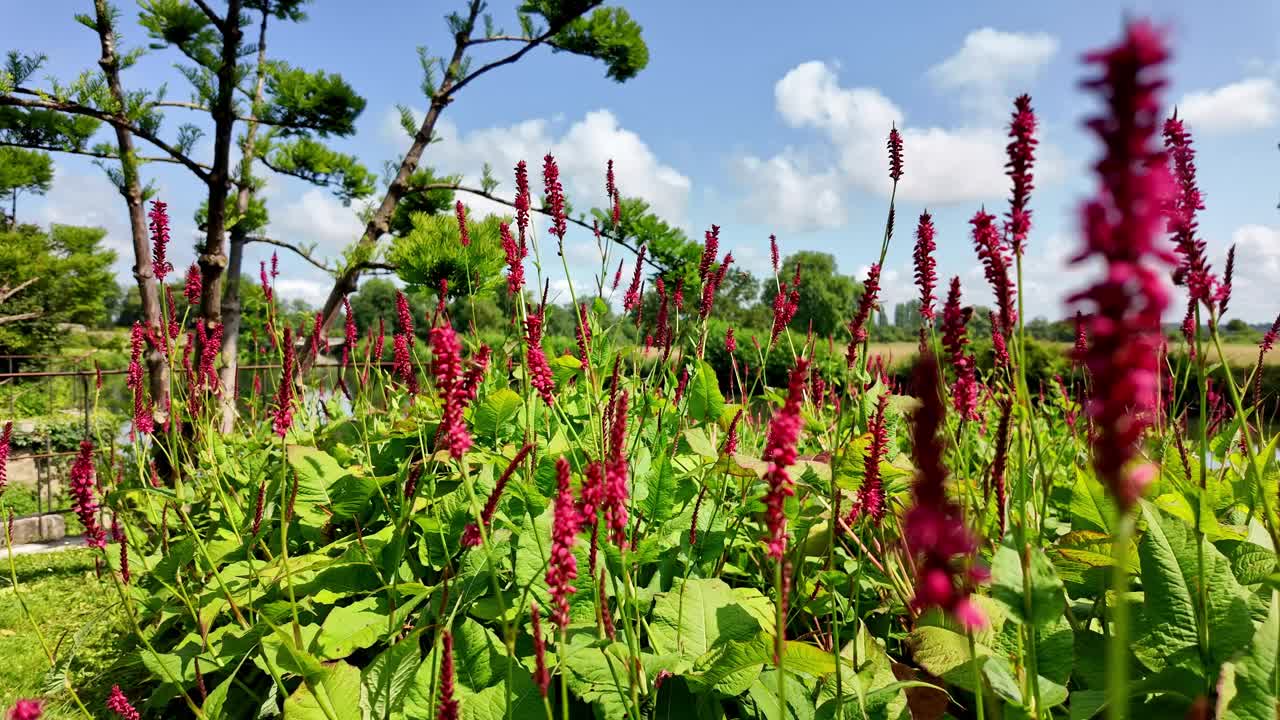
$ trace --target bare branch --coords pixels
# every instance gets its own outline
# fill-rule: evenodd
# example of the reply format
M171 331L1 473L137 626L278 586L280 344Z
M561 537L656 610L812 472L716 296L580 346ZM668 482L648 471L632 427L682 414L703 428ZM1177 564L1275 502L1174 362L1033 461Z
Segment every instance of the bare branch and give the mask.
M313 257L310 252L296 245L284 241L271 238L264 236L249 236L245 238L246 242L256 242L271 245L289 250L302 258L314 266L328 273L332 273L333 269L323 262Z
M90 117L127 130L133 134L144 139L173 158L174 161L187 167L203 181L207 182L209 174L202 165L196 162L152 133L136 125L124 117L78 103L43 99L29 100L8 95L0 95L0 105L42 109ZM42 98L48 95L24 88L16 88L15 92Z
M38 276L29 279L12 288L0 286L0 303L4 302L24 289L39 280Z
M43 314L37 311L8 316L0 316L0 325L16 322L39 318Z

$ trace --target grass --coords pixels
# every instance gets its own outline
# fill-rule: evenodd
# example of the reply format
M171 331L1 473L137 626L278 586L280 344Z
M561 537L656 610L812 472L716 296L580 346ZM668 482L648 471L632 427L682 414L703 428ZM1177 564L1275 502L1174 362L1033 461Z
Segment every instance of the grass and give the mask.
M85 705L93 712L103 707L111 676L109 670L121 660L120 646L127 634L109 599L116 594L95 573L94 554L88 549L73 550L13 557L20 592L59 664L59 673L50 672L49 661L12 588L7 554L0 550L0 656L0 713L5 711L19 698L43 698L46 703L45 720L84 718L62 687L61 673L67 673Z

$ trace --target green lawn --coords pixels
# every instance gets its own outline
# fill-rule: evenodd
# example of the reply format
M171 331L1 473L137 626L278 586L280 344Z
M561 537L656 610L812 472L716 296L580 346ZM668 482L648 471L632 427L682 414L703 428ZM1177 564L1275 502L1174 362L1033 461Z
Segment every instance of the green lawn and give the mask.
M0 648L0 714L6 711L19 698L41 697L46 701L45 720L84 718L63 689L62 676L67 675L94 717L109 717L103 706L111 679L110 669L120 661L119 644L127 634L111 600L116 594L108 579L100 580L95 576L93 552L83 549L14 557L20 598L30 610L60 668L55 674L14 590L7 553L0 548Z

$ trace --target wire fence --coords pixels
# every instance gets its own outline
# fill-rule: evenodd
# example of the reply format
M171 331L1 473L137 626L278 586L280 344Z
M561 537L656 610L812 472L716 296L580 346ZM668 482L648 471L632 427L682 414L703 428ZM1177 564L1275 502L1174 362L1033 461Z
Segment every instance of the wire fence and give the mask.
M73 457L79 453L76 447L82 438L98 436L104 441L96 445L95 454L112 462L129 439L132 420L132 394L126 385L127 369L98 367L97 359L107 354L94 350L76 355L0 355L0 423L14 421L14 436L9 462L9 486L6 503L18 518L52 514L67 514L71 509L66 490ZM281 364L247 363L238 365L236 394L240 397L241 378L253 383L253 376L261 372L278 378ZM312 367L311 376L332 372L337 366L325 364Z

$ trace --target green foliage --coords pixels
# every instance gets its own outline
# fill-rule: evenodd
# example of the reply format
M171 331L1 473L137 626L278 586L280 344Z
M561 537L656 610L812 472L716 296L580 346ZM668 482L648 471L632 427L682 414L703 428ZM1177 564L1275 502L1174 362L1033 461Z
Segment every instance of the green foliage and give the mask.
M499 225L511 219L491 215L477 221L468 219L469 246L462 246L457 219L450 215L427 215L419 213L413 216L413 229L406 235L396 238L389 254L401 279L412 287L429 290L439 290L442 281L447 281L449 296L453 298L487 293L503 285L502 271L505 265L505 255L501 247Z
M558 50L599 59L607 65L606 76L618 82L632 79L647 66L649 59L648 48L641 36L642 30L625 9L617 7L596 8L588 17L577 17L553 37L551 44ZM544 1L525 5L532 11L543 13L561 11L574 3ZM553 10L549 9L552 4L561 6Z
M834 255L812 251L801 251L786 257L779 271L779 280L790 284L795 274L798 265L801 269L801 278L799 300L791 326L805 332L811 325L815 334L825 337L840 337L842 328L853 314L859 286L852 278L838 273ZM778 287L772 280L766 280L763 284L762 303L771 308Z
M51 186L53 178L53 166L50 156L46 153L29 151L13 147L0 147L0 197L7 195L11 196L12 217L11 222L17 223L16 212L17 197L21 193L42 195L48 191Z
M0 141L11 145L58 150L78 151L84 150L90 138L97 132L101 123L91 117L68 115L45 109L0 106Z
M266 89L269 101L263 113L264 120L281 127L281 131L285 136L307 131L314 132L323 137L330 134L345 136L354 133L354 123L365 107L366 102L340 75L294 68L283 62L273 62L268 67L266 78Z
M432 215L452 211L454 206L454 191L445 189L422 189L432 185L446 183L457 183L461 176L438 177L431 168L419 168L410 176L406 186L406 192L397 205L389 223L390 232L397 236L405 236L412 232L414 226L413 216L418 213Z
M305 137L273 144L270 155L264 160L271 168L279 172L297 177L317 185L328 186L347 205L354 199L370 196L375 191L375 176L356 160L353 156L333 151L318 141Z
M35 281L0 306L0 315L38 314L35 318L0 325L0 354L39 354L59 337L57 323L76 323L93 326L109 321L111 309L117 301L119 291L111 267L117 258L114 251L102 248L105 230L54 224L49 234L33 226L23 225L9 231L0 232L0 287L14 288L30 279Z

